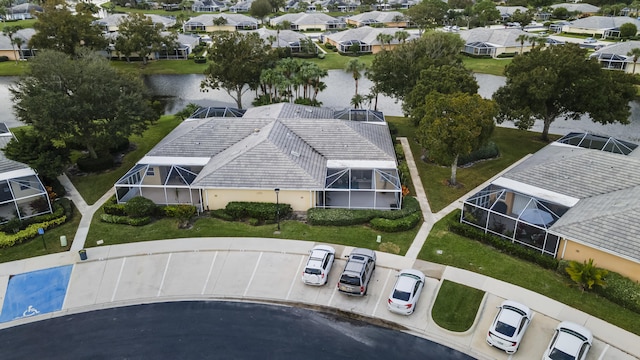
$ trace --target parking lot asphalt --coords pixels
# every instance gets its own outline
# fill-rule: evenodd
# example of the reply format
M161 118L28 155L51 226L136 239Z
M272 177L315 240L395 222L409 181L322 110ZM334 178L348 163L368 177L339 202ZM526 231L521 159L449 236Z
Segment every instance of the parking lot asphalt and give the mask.
M416 259L434 223L456 208L460 208L466 195L437 213L431 212L406 138L401 139L415 189L425 220L405 257L377 251L377 264L367 295L363 297L350 297L338 292L336 286L338 277L352 248L336 245L336 260L327 285L320 287L304 285L301 280L302 268L309 251L316 243L304 241L256 238L192 238L141 242L87 249L88 260L80 260L77 250L83 249L93 215L113 193L112 188L95 204L88 206L66 176L59 177L82 217L71 247L71 251L0 264L0 317L10 298L11 316L0 322L0 329L49 318L99 309L136 304L182 300L223 300L279 303L316 308L330 308L367 317L371 319L404 327L406 332L434 341L480 359L539 359L552 336L554 327L561 321L570 320L589 328L594 334L594 345L587 358L591 360L608 359L617 360L640 359L640 337L561 303L520 287L468 271ZM440 328L431 318L431 308L443 279L483 290L485 294L474 323L468 331L456 333ZM495 307L506 298L521 302L536 312L518 353L510 355L489 346L485 341L486 332L495 314ZM395 274L406 267L421 270L427 277L425 287L413 315L407 317L389 312L386 308L388 295L393 287ZM60 288L64 294L62 305L53 302L35 312L29 296L21 296L33 284L15 285L16 279L29 278L34 272L71 265L70 277L66 270L49 274L49 281L57 283L55 299L59 299ZM489 184L490 179L469 192L474 193Z
M406 257L379 252L377 265L367 295L363 297L351 297L338 292L336 286L341 271L352 248L336 245L336 260L327 285L318 287L302 284L301 275L309 250L317 243L304 241L252 238L190 238L91 248L87 250L88 260L80 260L78 255L60 256L51 255L48 260L28 259L15 263L27 273L39 269L42 262L46 267L72 265L71 273L61 309L47 313L29 314L0 324L0 328L74 313L133 304L182 300L224 300L284 303L315 308L332 308L404 327L406 332L432 340L480 359L523 359L540 358L559 320L571 320L585 325L594 332L595 341L587 359L636 359L640 353L637 348L640 338L584 313L530 291L471 272L418 260L408 261ZM431 310L442 280L458 282L486 291L473 326L466 332L456 333L440 328L431 318ZM508 298L522 302L536 311L519 352L511 356L487 345L485 341L486 332L500 302ZM387 299L399 270L408 267L422 270L427 276L425 287L413 315L405 316L392 313L387 310ZM15 266L0 263L0 284L7 284ZM10 296L3 285L2 297ZM22 306L28 308L26 301Z

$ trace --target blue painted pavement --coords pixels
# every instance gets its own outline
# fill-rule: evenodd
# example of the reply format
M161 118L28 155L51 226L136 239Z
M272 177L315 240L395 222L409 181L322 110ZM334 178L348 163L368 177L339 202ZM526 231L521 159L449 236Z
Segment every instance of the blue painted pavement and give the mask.
M35 271L12 276L9 280L3 306L0 315L0 322L5 322L17 319L51 312L61 310L63 305L73 265L68 265L59 267Z

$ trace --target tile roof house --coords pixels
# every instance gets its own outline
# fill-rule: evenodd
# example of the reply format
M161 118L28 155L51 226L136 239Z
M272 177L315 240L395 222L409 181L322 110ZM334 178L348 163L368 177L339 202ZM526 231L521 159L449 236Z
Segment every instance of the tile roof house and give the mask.
M398 45L401 42L395 38L396 33L405 30L401 28L375 28L367 26L360 27L338 32L323 34L321 40L324 44L329 43L335 46L339 52L344 53L350 52L350 47L355 43L360 44L360 53L377 53L383 49L390 49ZM394 37L389 43L383 43L377 38L381 34L387 34ZM411 35L404 41L410 41L416 38L416 35Z
M22 39L22 45L18 48L17 44L12 45L9 37L0 33L0 56L7 56L8 59L14 61L17 59L27 59L33 57L36 51L35 49L30 49L28 46L29 41L34 34L35 34L35 30L32 28L25 28L17 31L13 36L14 41L18 38Z
M500 13L500 14L502 21L506 21L508 19L518 10L522 13L525 13L529 10L525 7L521 6L496 6L496 8Z
M101 28L103 32L114 32L118 31L120 25L128 16L128 14L110 14L104 18L92 22ZM146 17L151 20L154 24L161 24L166 29L176 24L176 19L174 18L152 14L145 14Z
M526 38L523 43L517 39L521 36L530 36L531 34L516 28L497 29L483 28L475 28L470 30L464 30L459 32L460 36L465 42L464 52L473 55L489 55L495 58L504 53L519 53L529 51L533 44Z
M199 15L190 19L184 23L183 28L184 32L203 32L226 31L249 30L253 30L259 27L257 20L248 16L240 14L221 13L219 14L205 14Z
M265 43L270 44L272 48L287 47L292 47L292 45L299 44L301 41L309 39L305 34L298 32L290 30L282 30L278 31L269 29L263 27L256 30L252 30L247 32L254 32L258 34L265 42Z
M487 232L560 259L583 261L593 258L598 266L617 272L636 280L640 280L640 170L640 151L636 144L590 134L572 133L545 147L502 175L481 191L465 200L461 221L480 228Z
M27 2L10 7L6 9L5 20L19 20L32 19L34 13L41 12L43 11L43 8L39 5L32 3Z
M400 208L402 199L401 187L393 144L387 124L382 114L363 110L335 111L331 109L281 103L248 109L241 117L218 117L187 119L162 140L124 176L115 185L118 202L124 202L135 196L144 196L159 204L193 204L201 211L223 208L231 201L275 202L274 189L278 188L281 202L289 203L296 212L315 207L340 208L391 209Z
M224 2L213 0L197 0L193 2L191 9L195 12L220 12L225 11L229 8Z
M8 159L0 150L0 223L4 223L14 218L24 219L52 212L51 204L46 190L37 175L35 171L25 164ZM9 142L13 139L13 135L9 130L4 123L0 123L0 149L4 149Z
M564 8L568 11L574 13L574 12L582 14L597 14L600 9L599 7L586 3L562 3L558 4L554 4L549 6L553 9L560 8Z
M398 27L407 28L409 22L405 17L403 13L396 11L372 11L351 16L346 19L346 23L357 27L366 26L375 26Z
M623 24L630 23L634 24L640 30L640 20L626 16L617 16L613 17L605 16L591 16L584 18L575 20L564 26L563 25L562 31L568 33L588 34L594 37L619 37L619 29Z
M343 21L323 13L301 13L290 13L270 19L269 25L273 27L285 21L290 23L290 30L304 31L311 30L317 30L324 31L334 29L341 29L346 27L346 23Z
M637 63L640 59L636 58L634 63L634 55L627 55L634 49L640 49L640 41L626 41L624 42L617 43L605 47L595 51L590 55L590 58L596 58L603 68L615 70L620 70L632 74L640 73L640 64Z

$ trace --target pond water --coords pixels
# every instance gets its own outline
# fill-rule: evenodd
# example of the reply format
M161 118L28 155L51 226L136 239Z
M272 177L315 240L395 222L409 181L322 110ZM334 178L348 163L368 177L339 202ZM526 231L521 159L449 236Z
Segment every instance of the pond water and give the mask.
M144 80L151 92L165 101L166 105L165 109L166 113L171 114L181 110L187 103L195 103L202 106L225 106L236 107L235 101L224 90L211 90L204 92L199 88L203 75L191 74L189 75L158 75L146 76ZM578 120L557 119L552 124L550 132L563 135L569 132L576 131L581 132L588 131L599 134L611 136L630 141L640 143L640 104L636 101L631 103L632 113L629 125L614 124L602 125L594 123L586 116ZM336 109L343 109L350 106L350 101L355 92L355 82L351 75L341 70L329 70L329 76L323 79L327 85L326 89L318 95L318 100L322 102L324 106ZM7 123L10 128L21 125L12 112L9 85L17 81L18 77L0 77L0 121ZM476 78L479 84L479 95L489 99L495 91L506 82L504 77L477 73ZM402 116L401 104L394 99L384 96L379 96L378 103L378 109L386 115ZM363 77L359 82L359 94L366 94L373 83ZM245 108L252 107L251 103L255 96L255 92L249 91L243 95L242 103ZM542 131L542 123L537 123L533 130ZM512 122L499 125L507 127L513 127Z

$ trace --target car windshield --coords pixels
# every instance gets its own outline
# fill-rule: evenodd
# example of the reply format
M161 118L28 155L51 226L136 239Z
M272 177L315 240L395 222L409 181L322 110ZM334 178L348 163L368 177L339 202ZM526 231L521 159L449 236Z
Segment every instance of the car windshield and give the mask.
M495 328L497 332L510 337L514 335L516 328L512 326L499 321L498 321Z
M305 273L308 274L316 275L320 275L321 273L320 269L309 268L305 268Z
M408 301L410 297L410 293L408 292L401 291L396 289L393 294L393 298L396 299L404 301Z
M554 348L549 354L549 358L553 360L575 360L575 357L564 352L556 348Z
M341 278L340 282L344 284L351 285L359 286L360 285L360 281L359 277L347 275L348 274L343 274L341 277Z

